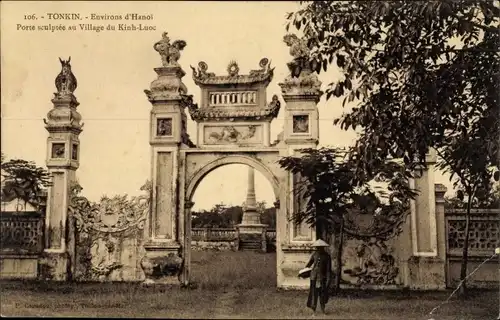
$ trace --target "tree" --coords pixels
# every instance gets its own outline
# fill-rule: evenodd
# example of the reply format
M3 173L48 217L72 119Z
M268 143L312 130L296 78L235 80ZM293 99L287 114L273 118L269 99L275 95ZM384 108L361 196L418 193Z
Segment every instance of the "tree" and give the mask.
M492 183L488 189L479 188L476 193L476 195L473 199L471 204L473 208L496 209L500 208L500 184L496 183ZM452 197L445 197L445 206L448 208L454 208L465 209L467 206L467 199L464 198L464 191L460 188L457 193Z
M383 190L376 191L364 177L358 177L352 161L344 161L344 152L336 149L323 148L319 149L302 149L302 156L291 156L282 158L279 162L281 166L303 180L302 186L295 186L307 203L303 208L298 208L291 218L298 223L305 221L316 228L317 237L329 240L334 256L336 271L336 278L335 289L339 288L342 270L341 261L343 245L344 233L356 238L366 239L372 237L387 239L399 233L409 210L409 200L417 194L409 187L408 180L411 176L403 166L393 161L388 161L380 165L377 172L374 176L373 181L387 183L387 191ZM373 215L374 222L370 229L364 230L358 227L349 215L354 212Z
M25 203L29 203L35 206L39 206L39 198L40 192L50 185L50 176L46 169L41 167L37 167L34 162L18 159L12 159L5 162L3 158L1 163L2 187L2 202L7 202L17 198L22 199Z
M500 86L498 81L500 69L498 50L500 43L500 11L498 1L488 0L444 0L440 1L306 1L298 11L288 15L289 23L300 31L310 50L309 62L318 73L326 71L334 62L344 76L337 81L332 81L326 88L326 98L345 96L343 103L357 104L334 123L345 129L361 127L361 131L349 160L355 164L358 177L365 174L369 180L379 164L388 157L402 158L410 170L425 165L425 156L430 148L435 148L440 158L439 167L451 173L456 186L461 186L469 199L473 199L478 188L486 185L492 176L498 178L498 151L500 131L498 109ZM465 283L468 241L468 236L465 241L461 280ZM467 216L471 213L469 203Z

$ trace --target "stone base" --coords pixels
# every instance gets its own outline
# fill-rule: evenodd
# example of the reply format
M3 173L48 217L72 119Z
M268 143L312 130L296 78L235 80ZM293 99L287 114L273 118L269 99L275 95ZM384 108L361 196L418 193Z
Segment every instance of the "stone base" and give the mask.
M65 281L70 280L70 276L68 272L68 257L67 253L45 251L39 261L38 270L38 276L40 280Z
M309 278L305 279L299 278L298 275L299 271L305 267L310 258L313 249L308 245L289 245L282 244L281 247L282 253L278 262L277 275L277 284L278 288L288 290L301 290L308 289L310 284Z
M0 279L36 279L38 276L38 256L30 257L23 256L17 257L11 257L7 256L0 258Z
M267 225L261 224L240 224L236 226L238 233L238 250L256 250L260 251L264 253L268 251L267 250L266 229Z
M181 276L183 265L183 260L180 254L180 245L173 243L149 243L144 246L146 253L140 263L145 275L144 285L181 285Z
M263 224L240 224L235 226L237 227L239 233L257 233L259 234L266 230L267 225Z
M406 284L411 290L442 290L446 289L445 261L442 260L436 257L427 257L413 256L408 261L408 284Z
M500 280L499 273L500 272L498 259L495 259L484 264L473 274L468 277L465 285L469 288L474 288L489 289L498 288L499 280ZM462 257L449 257L447 265L447 287L452 288L456 288L460 282L460 274L462 261ZM469 256L467 267L467 274L471 273L474 270L486 259L485 257Z

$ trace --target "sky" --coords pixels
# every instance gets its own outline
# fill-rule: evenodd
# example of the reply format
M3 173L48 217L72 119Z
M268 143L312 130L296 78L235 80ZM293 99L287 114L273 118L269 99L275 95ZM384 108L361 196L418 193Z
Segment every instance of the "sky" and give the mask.
M78 109L85 125L80 136L80 167L77 172L78 179L83 188L83 194L91 200L97 200L103 195L125 194L139 195L139 189L150 175L149 114L151 106L143 92L157 76L153 69L161 65L160 57L152 45L161 39L162 32L167 31L172 41L179 39L187 42L179 61L186 74L183 80L195 100L199 102L200 90L192 81L190 65L197 66L199 61L206 61L210 72L226 75L226 66L232 59L238 62L241 75L257 68L261 58L267 57L275 68L274 78L267 90L268 102L274 93L280 95L279 84L288 74L286 63L290 60L289 49L282 41L285 30L285 14L298 8L298 2L288 1L189 2L185 1L163 2L156 1L94 2L79 1L75 2L23 2L1 1L1 148L7 158L19 158L35 161L40 167L45 165L47 131L42 120L52 107L51 98L56 90L54 81L61 68L58 57L65 59L71 56L72 70L78 81L78 87L74 93L80 103ZM214 170L201 182L194 195L195 209L209 209L217 203L240 205L245 200L247 169L242 165L230 165ZM157 29L149 31L80 31L78 25L82 21L48 20L49 13L78 13L83 17L95 15L125 15L129 13L153 16L151 20L141 22ZM323 98L318 105L320 116L320 146L347 146L354 142L355 133L333 126L333 120L343 113L342 98L331 98L327 103ZM274 197L271 184L257 171L255 175L257 200L272 204ZM77 31L37 31L19 30L28 26L49 25L77 25ZM283 108L271 128L271 142L281 132L283 124ZM336 69L319 76L325 86L339 75ZM130 21L94 21L82 22L99 25L126 23ZM195 123L188 118L188 132L193 140L196 135ZM445 177L438 174L435 182L450 185ZM233 177L229 183L225 176ZM33 13L38 20L30 19Z

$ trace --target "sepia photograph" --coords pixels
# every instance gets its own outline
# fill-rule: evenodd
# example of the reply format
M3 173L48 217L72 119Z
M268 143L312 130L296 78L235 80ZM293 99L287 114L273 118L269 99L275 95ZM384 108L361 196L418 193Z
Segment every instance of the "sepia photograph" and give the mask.
M50 317L206 319L500 320L500 0L351 1L0 1L1 107L0 313L1 317Z

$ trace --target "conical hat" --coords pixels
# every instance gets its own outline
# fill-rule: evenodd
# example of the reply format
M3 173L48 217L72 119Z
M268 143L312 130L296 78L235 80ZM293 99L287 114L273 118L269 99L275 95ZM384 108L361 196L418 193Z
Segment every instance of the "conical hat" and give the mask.
M315 241L312 245L314 247L329 247L329 244L322 240L323 239L319 239Z

